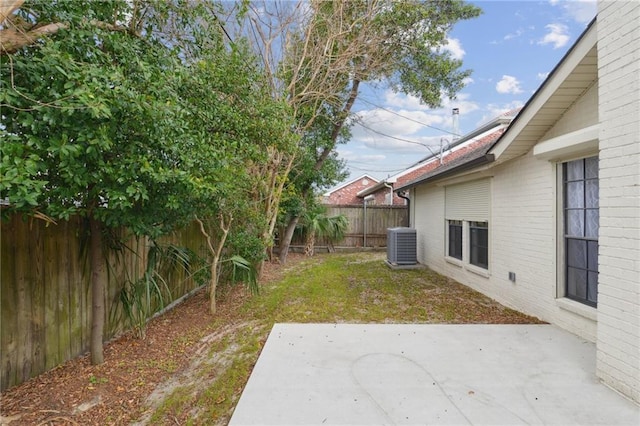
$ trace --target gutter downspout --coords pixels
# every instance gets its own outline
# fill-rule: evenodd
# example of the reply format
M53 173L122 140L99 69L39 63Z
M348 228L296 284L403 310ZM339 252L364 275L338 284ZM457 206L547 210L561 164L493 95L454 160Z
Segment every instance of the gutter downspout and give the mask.
M410 215L411 209L410 211L411 205L411 199L407 196L403 194L407 192L406 191L402 193L398 192L398 196L401 198L405 199L407 202L407 227L410 227L411 223L410 219Z
M388 184L386 181L382 183L385 187L389 188L390 192L390 201L389 205L393 205L393 186Z

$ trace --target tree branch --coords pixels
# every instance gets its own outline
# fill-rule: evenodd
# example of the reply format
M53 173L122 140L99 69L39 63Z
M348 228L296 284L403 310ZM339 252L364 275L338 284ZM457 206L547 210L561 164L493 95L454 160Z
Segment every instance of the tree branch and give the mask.
M59 30L69 28L69 24L60 22L58 23L51 23L40 26L37 23L32 30L26 31L16 28L6 28L0 31L0 55L4 55L14 53L24 47L34 44L39 38L56 34ZM91 20L90 24L98 28L109 31L129 32L127 27L111 24L103 21ZM4 10L0 10L1 18L5 20L9 17L4 15ZM11 10L12 13L18 8Z
M0 25L4 24L4 23L14 11L20 8L24 2L24 0L2 0L0 3Z
M321 168L329 155L335 148L337 139L352 108L358 94L359 80L354 80L350 92L349 97L342 111L339 120L334 125L331 136L331 144L325 147L314 166L314 170L317 171Z
M36 40L44 36L57 33L60 29L69 27L68 25L63 23L52 23L37 28L33 30L26 32L19 31L13 28L7 28L1 31L0 32L0 54L7 54L15 52L26 46L34 44Z

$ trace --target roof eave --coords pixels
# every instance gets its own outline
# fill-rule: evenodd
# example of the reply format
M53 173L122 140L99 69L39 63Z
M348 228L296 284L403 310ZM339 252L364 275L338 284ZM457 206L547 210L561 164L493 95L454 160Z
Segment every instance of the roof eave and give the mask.
M491 163L495 161L495 156L492 154L485 154L472 160L437 174L421 178L394 189L394 192L398 192L405 191L414 187L433 181L445 178L455 174L471 170L477 167Z

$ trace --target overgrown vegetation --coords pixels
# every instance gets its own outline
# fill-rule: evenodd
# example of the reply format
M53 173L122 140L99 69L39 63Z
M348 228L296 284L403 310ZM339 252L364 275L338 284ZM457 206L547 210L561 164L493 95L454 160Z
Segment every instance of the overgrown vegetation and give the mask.
M122 226L135 235L156 238L199 219L209 250L211 300L213 312L220 262L236 258L225 245L225 238L238 224L257 235L264 251L269 242L279 200L276 196L286 178L273 156L287 157L294 152L296 138L289 129L290 119L286 104L273 98L254 56L244 48L242 40L229 44L216 17L220 6L209 2L170 2L155 0L92 2L76 1L54 2L13 0L2 3L0 29L0 101L2 105L0 198L10 201L2 210L3 215L24 214L53 221L68 219L72 214L85 218L88 224L88 250L92 303L91 351L94 364L102 363L105 320L104 296L109 267L104 251L110 249L104 237ZM123 295L125 306L150 306L153 301L140 299L161 293L150 264L144 276L135 279ZM149 309L127 310L139 326Z
M344 239L348 225L348 219L345 215L327 216L327 208L322 205L315 204L312 206L308 206L296 231L304 238L305 244L304 253L308 256L313 256L315 252L315 244L318 239L322 239L326 241L330 253L334 251L334 244L339 242Z
M8 0L0 2L0 97L2 125L0 129L0 199L8 202L3 215L22 214L55 222L76 215L87 220L91 293L91 354L93 363L102 363L106 312L104 298L108 269L105 236L122 227L136 235L155 238L196 221L206 242L211 313L215 313L217 288L227 263L253 287L266 253L273 244L277 218L286 224L280 256L284 264L292 233L317 192L345 177L344 164L336 157L336 144L348 140L353 106L362 83L385 82L392 90L416 96L427 105L440 105L443 94L453 98L469 74L443 47L452 24L479 15L478 7L459 1L366 1L232 2L144 0L70 1ZM152 298L170 289L159 284L152 265L147 265L145 274L128 284L122 299L128 314L142 331L142 316L151 312ZM314 236L323 229L309 228L308 250L312 251ZM340 227L325 229L335 234Z
M295 132L300 136L299 149L288 165L290 171L286 194L295 198L284 213L287 224L280 238L280 262L285 263L291 238L308 202L313 199L314 191L341 177L342 165L336 154L337 145L349 139L351 126L356 118L352 110L363 88L369 84L414 96L427 106L440 107L444 97L454 98L471 71L462 69L462 63L443 48L446 43L447 34L455 23L478 16L481 11L475 5L453 0L417 1L413 0L397 1L380 0L362 1L347 0L341 1L310 0L306 1L250 1L240 15L235 6L229 7L231 16L238 17L237 36L249 34L248 41L259 58L273 89L274 96L283 99L290 108Z

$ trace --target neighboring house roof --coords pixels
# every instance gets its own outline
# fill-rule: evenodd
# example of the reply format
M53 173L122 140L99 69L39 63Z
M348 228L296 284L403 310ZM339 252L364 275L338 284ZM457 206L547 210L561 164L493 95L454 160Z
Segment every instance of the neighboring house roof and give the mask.
M491 163L498 164L525 154L537 144L578 98L588 90L597 79L596 20L594 19L576 42L569 50L507 128L492 140L486 140L484 144L479 143L466 153L446 162L440 167L396 188L395 192L403 191L432 180L439 179ZM587 133L584 138L594 134L597 145L597 125L579 132Z
M363 199L357 197L356 194L364 188L374 185L378 182L378 180L368 175L364 175L344 183L324 195L323 200L324 203L334 205L359 205L363 203Z
M460 172L467 168L471 168L481 164L489 162L493 160L487 152L493 145L504 133L506 129L502 128L493 132L455 152L444 158L442 164L438 161L430 162L430 167L423 171L424 173L417 178L396 187L395 191L398 192L406 190L423 183L436 177L443 177L447 175Z
M363 197L369 194L376 192L384 187L386 183L394 184L394 188L404 187L411 182L433 172L435 169L442 170L442 166L446 166L462 157L467 157L470 150L478 149L478 142L482 142L481 146L485 146L490 141L494 142L504 131L504 130L519 112L522 108L516 108L504 113L470 132L451 144L443 153L442 158L442 162L440 162L440 156L435 154L426 157L407 169L382 181L376 185L365 189L358 193L358 197Z
M349 181L343 183L333 188L325 193L324 196L330 196L331 194L336 192L363 179L368 179L378 184L379 180L367 174L364 174L360 176Z

